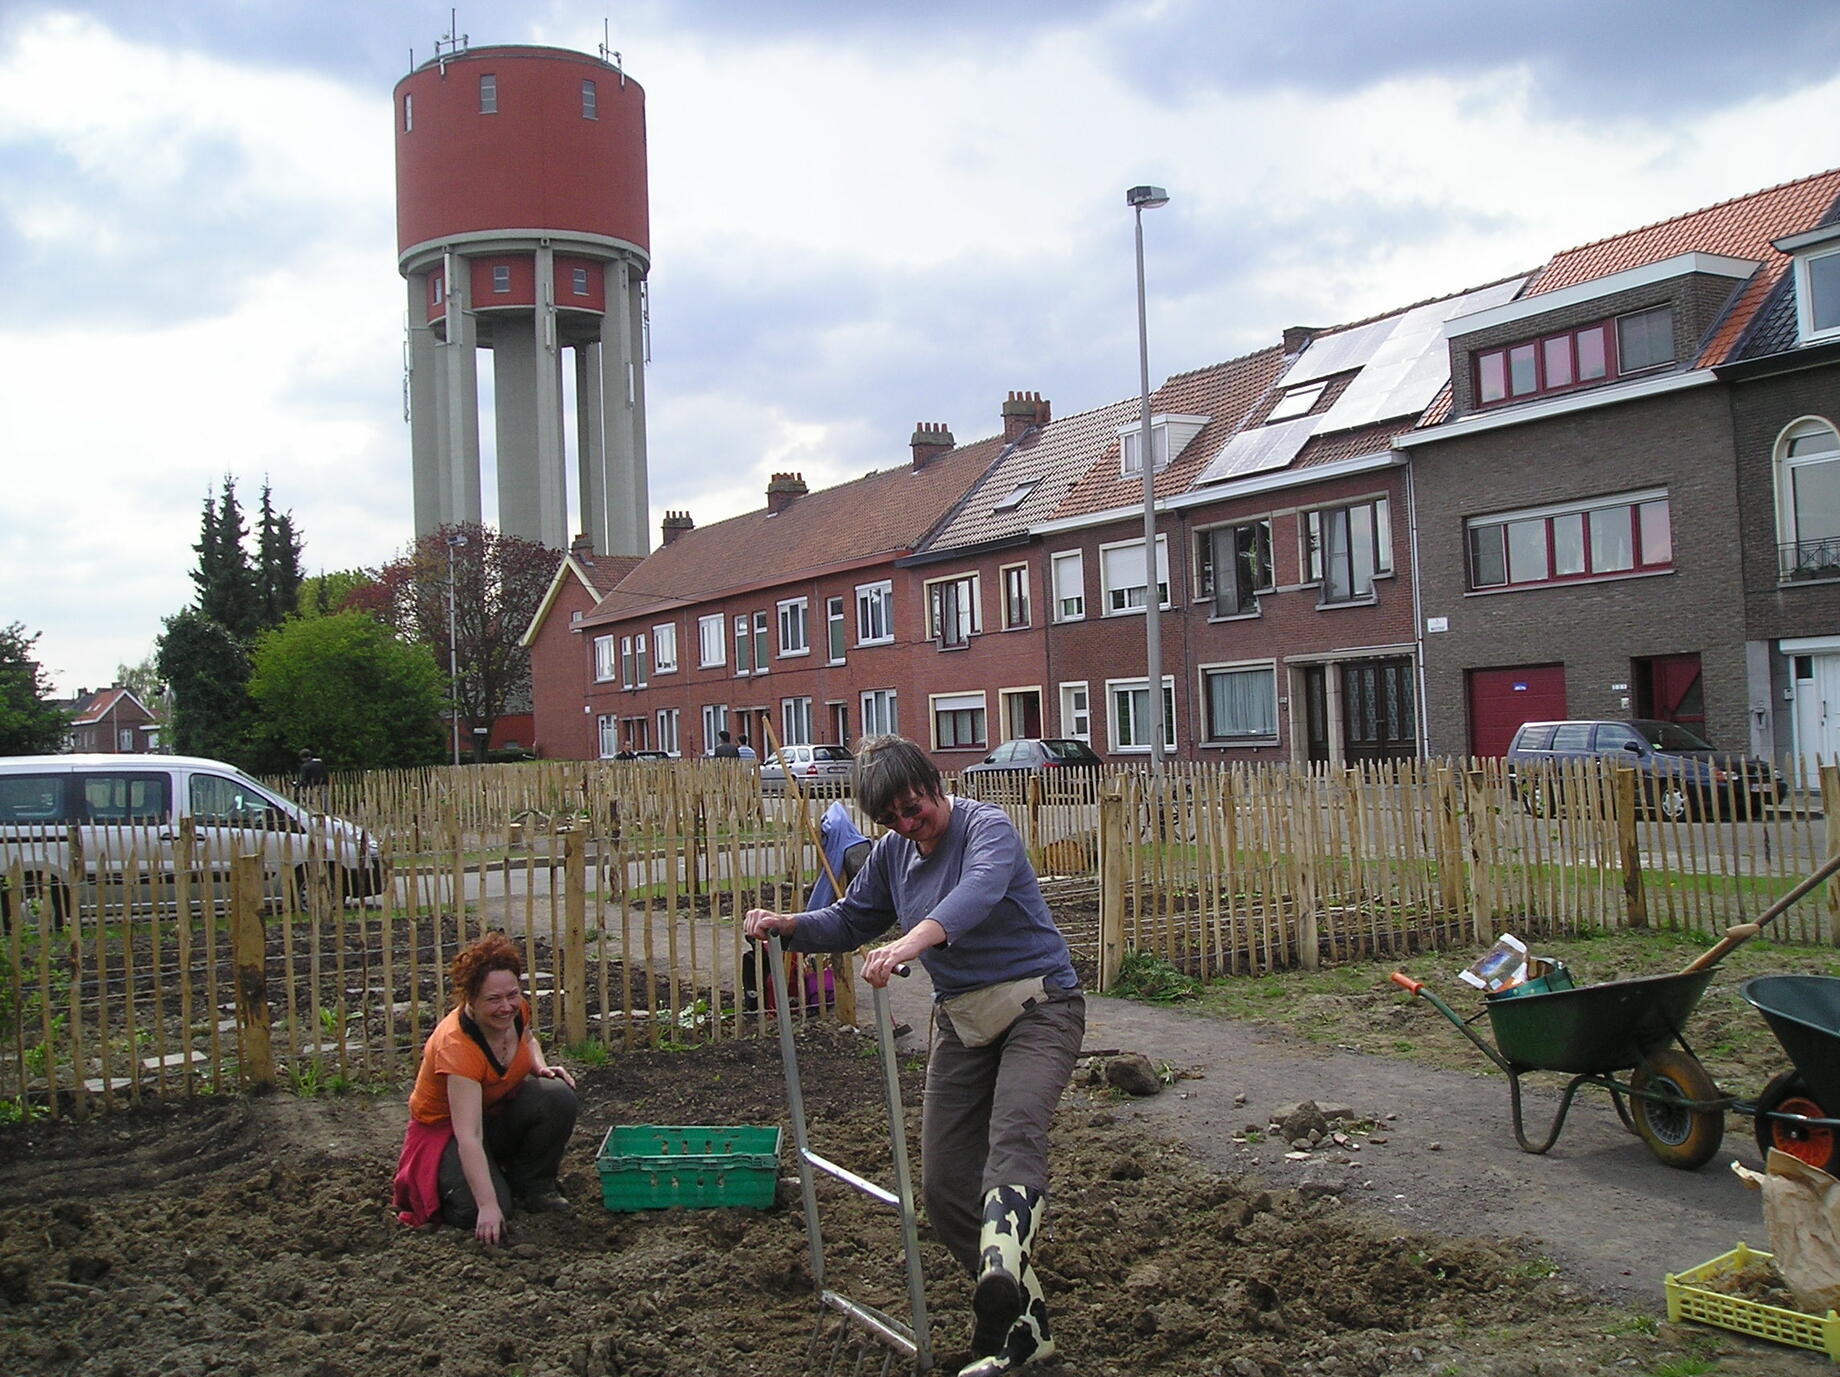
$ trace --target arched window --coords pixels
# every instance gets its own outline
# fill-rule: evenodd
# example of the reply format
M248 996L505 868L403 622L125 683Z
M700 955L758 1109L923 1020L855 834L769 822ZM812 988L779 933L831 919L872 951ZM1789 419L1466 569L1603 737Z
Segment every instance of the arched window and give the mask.
M1778 504L1780 574L1785 579L1840 577L1840 434L1828 420L1807 417L1786 428L1778 442L1776 457Z

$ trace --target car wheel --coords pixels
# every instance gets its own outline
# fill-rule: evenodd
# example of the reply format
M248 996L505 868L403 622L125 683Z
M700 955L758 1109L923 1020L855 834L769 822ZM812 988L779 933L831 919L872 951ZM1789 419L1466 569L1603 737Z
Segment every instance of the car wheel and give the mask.
M1683 787L1672 784L1665 784L1658 787L1653 800L1652 809L1654 815L1666 821L1675 822L1687 820L1693 815L1693 804L1691 796Z

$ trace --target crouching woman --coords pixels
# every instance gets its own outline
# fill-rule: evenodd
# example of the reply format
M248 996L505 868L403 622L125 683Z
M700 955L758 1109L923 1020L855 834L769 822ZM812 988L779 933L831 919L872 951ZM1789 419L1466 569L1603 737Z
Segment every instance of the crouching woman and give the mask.
M456 1005L428 1036L409 1103L410 1116L394 1182L394 1206L402 1222L418 1226L434 1219L472 1231L482 1243L501 1243L514 1201L530 1212L562 1212L570 1207L558 1188L558 1169L579 1111L574 1080L564 1067L548 1064L531 1026L531 1010L522 993L522 962L516 946L501 933L489 933L456 954L450 970Z
M1049 1120L1071 1076L1084 1033L1085 1005L1065 942L1046 906L1020 838L1001 808L945 794L939 772L913 742L887 735L863 742L856 760L855 793L864 813L888 830L844 895L825 907L793 915L753 909L745 920L750 938L777 932L796 951L852 950L899 924L900 936L864 956L863 975L872 986L883 987L898 965L918 958L932 977L936 1004L922 1112L922 1175L928 1219L951 1253L975 1279L972 1359L960 1377L991 1377L1054 1353L1041 1286L1032 1259L1047 1201Z

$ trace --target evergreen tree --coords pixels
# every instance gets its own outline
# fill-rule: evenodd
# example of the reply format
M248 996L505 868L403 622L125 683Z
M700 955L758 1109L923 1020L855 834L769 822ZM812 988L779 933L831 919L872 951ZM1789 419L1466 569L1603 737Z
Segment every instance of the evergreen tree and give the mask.
M50 702L52 688L34 654L38 633L27 635L24 625L16 622L0 629L0 755L44 754L62 750L70 723L70 715Z
M294 529L290 513L277 513L274 508L270 484L265 480L262 490L255 580L259 595L261 629L274 628L296 610L303 576L300 561L301 543Z
M188 608L166 619L157 655L157 667L169 687L172 703L169 739L175 752L227 759L240 763L245 755L249 712L247 686L250 670L248 653L243 642L221 624L196 609Z
M200 557L192 576L198 588L198 611L240 641L248 641L261 628L257 588L243 544L247 531L236 495L234 477L225 475L221 497L216 501L206 498L199 543L193 547Z

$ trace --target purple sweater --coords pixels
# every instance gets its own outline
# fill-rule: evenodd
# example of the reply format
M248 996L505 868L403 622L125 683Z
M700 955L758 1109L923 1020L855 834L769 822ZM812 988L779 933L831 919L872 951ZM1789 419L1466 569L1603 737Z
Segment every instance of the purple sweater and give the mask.
M947 940L921 954L939 1000L999 982L1039 976L1052 991L1079 988L1066 943L1043 899L1019 837L1001 808L973 800L953 797L951 823L930 856L922 856L912 842L891 831L877 841L864 868L850 884L844 897L828 906L798 915L798 926L787 946L800 951L852 951L898 923L904 933L929 916L945 930Z

